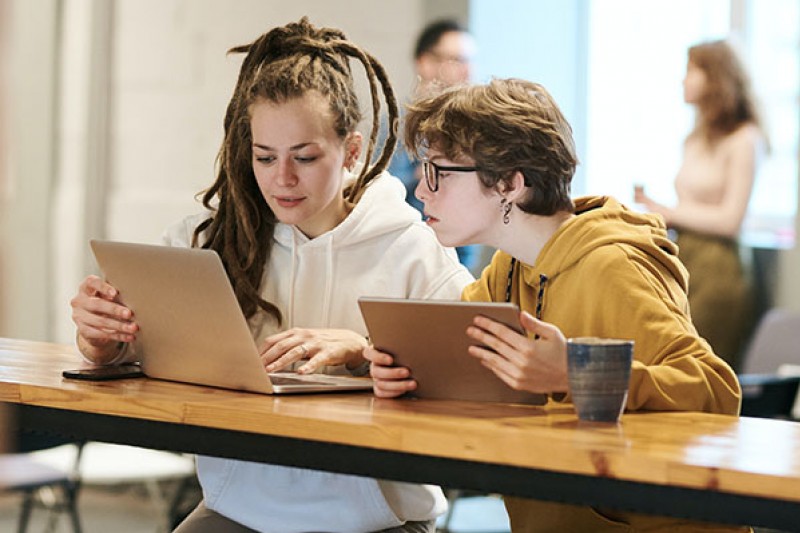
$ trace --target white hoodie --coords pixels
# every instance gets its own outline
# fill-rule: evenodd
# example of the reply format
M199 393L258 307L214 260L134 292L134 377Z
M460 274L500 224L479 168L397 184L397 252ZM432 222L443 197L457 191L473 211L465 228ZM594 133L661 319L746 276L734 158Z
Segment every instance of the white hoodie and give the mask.
M431 229L421 222L419 213L404 202L405 188L399 180L385 173L372 183L347 218L334 229L311 240L293 226L278 223L274 236L275 241L262 287L262 297L279 308L283 316L283 328L344 328L366 335L366 329L357 305L357 298L362 295L392 297L458 300L463 288L474 279L458 261L455 252L440 245ZM199 456L197 460L198 473L207 507L248 527L259 531L284 533L317 531L350 533L369 532L399 526L405 522L433 519L446 510L446 501L439 487L387 481L355 476L211 457ZM170 246L189 246L194 229L208 214L190 217L168 229L163 240ZM278 330L274 321L269 321L253 333L258 342ZM338 372L342 367L329 367L326 371Z

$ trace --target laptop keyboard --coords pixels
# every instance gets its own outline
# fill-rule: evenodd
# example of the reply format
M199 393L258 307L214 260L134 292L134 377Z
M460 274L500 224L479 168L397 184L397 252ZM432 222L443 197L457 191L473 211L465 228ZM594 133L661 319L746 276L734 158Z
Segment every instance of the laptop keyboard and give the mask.
M330 384L320 380L304 379L282 376L271 374L270 379L273 385L279 385L316 384L325 385Z
M365 384L363 378L352 377L344 375L331 375L323 374L301 375L287 375L284 373L272 373L269 377L273 385L317 385L329 387L339 385L358 385L360 386Z

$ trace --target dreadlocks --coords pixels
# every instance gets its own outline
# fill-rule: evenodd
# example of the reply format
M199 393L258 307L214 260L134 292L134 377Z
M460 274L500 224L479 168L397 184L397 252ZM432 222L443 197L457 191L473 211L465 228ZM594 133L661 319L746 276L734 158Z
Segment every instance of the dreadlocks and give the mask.
M202 193L202 202L213 214L195 229L192 245L215 250L221 257L244 315L250 319L260 308L280 322L282 318L278 307L260 297L259 290L272 249L274 231L277 220L259 190L252 167L252 140L249 111L251 104L260 99L275 103L283 103L315 91L328 100L337 135L342 139L355 130L362 117L356 96L350 64L351 58L361 62L369 82L372 106L372 126L363 167L355 182L344 191L348 201L357 203L366 188L388 165L395 145L398 119L397 103L383 66L372 56L348 40L340 30L314 27L304 16L299 22L273 29L250 44L234 47L228 53L246 53L224 120L224 140L218 156L218 173L214 184ZM377 141L381 104L378 83L388 109L389 131L376 160L371 164Z

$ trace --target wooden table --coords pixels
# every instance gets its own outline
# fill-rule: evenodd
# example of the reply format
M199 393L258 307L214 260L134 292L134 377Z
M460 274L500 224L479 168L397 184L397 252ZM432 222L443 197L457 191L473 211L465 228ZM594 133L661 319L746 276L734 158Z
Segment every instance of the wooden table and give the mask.
M671 516L794 530L800 525L800 424L794 422L693 413L630 413L617 425L579 423L571 405L540 407L462 402L376 399L369 393L329 394L273 397L142 378L107 382L84 382L62 379L61 370L81 365L74 347L0 338L0 401L22 404L23 426L75 437L348 473L585 504Z

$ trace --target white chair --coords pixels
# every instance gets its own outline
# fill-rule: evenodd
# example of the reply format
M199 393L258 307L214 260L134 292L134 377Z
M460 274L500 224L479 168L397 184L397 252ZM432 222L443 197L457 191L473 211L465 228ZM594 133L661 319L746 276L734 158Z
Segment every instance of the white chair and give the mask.
M73 533L81 533L81 527L76 503L77 483L70 473L62 469L48 465L38 460L30 453L23 453L0 455L0 492L22 492L23 499L17 527L18 533L26 533L34 506L45 508L48 512L45 531L52 531L56 526L59 513L68 512Z
M195 478L195 465L193 457L188 455L123 445L110 444L90 441L82 445L67 444L53 448L37 451L30 454L38 462L66 472L71 472L81 486L108 487L127 485L142 485L145 489L161 524L162 531L171 531L173 524L173 505L187 481Z

